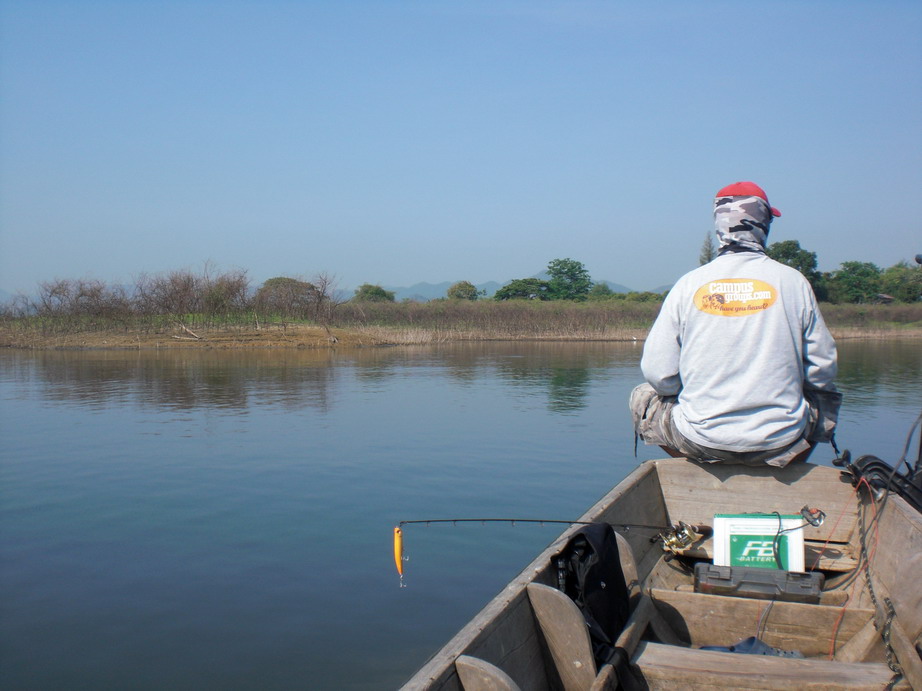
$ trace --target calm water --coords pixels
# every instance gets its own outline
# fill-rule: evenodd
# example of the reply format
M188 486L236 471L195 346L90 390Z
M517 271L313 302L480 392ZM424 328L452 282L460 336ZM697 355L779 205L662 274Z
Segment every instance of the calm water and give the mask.
M392 558L391 529L399 520L490 516L574 519L641 461L663 455L642 445L635 459L626 402L630 388L639 381L639 344L492 344L325 353L0 353L0 687L12 689L154 689L245 688L387 689L397 687L559 532L559 527L489 524L406 526L406 588L400 589ZM841 387L847 395L838 438L841 447L895 461L922 401L922 348L918 342L840 343ZM833 454L823 446L812 460L827 463Z

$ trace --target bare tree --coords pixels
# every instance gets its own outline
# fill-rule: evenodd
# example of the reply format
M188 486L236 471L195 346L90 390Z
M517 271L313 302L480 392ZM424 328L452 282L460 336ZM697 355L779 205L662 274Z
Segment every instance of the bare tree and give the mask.
M336 293L337 282L334 276L326 272L322 272L314 278L314 285L316 290L314 310L314 318L326 326L330 323L335 309L344 302L343 298Z
M36 313L42 316L56 316L66 314L71 304L71 298L73 290L72 282L68 279L53 279L55 280L40 282L36 305Z
M212 317L222 317L226 319L233 315L242 314L249 306L249 280L245 270L238 269L220 274L213 277L206 272L202 280L201 290L203 294L201 300L204 313Z
M186 269L155 276L142 275L137 279L135 287L134 304L137 311L155 324L159 317L165 317L197 338L186 323L194 319L196 314L201 312L200 279Z
M704 265L713 260L716 256L716 249L712 233L710 232L706 234L706 235L699 254L699 265Z

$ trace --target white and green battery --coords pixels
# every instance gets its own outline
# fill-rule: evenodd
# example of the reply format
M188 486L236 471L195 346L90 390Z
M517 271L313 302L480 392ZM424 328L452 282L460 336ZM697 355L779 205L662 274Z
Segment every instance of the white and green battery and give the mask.
M738 566L777 569L779 559L784 570L804 572L804 557L803 520L802 516L755 513L751 514L715 514L714 519L714 566Z

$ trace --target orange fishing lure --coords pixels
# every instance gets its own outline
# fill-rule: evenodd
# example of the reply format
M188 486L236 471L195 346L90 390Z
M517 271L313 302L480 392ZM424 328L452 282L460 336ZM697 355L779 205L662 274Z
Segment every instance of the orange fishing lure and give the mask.
M394 557L397 570L402 580L403 572L403 556L402 535L402 531L399 526L395 526L394 531Z

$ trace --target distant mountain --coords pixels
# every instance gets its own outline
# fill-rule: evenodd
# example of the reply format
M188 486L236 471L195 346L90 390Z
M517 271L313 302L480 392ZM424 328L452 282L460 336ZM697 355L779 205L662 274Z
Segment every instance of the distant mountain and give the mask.
M613 292L618 293L628 293L633 291L629 288L621 284L616 283L609 281L603 280L601 281L595 281L595 283L602 283L608 286Z
M394 292L396 301L408 300L419 301L427 301L447 297L447 290L458 281L448 281L436 284L421 282L408 287L402 287L384 286L386 290ZM491 297L503 284L493 281L474 285L479 290L484 291L487 297Z
M457 281L447 281L435 284L424 282L417 283L408 287L388 286L383 286L386 290L394 292L396 301L410 300L423 302L435 299L446 298L448 289ZM503 286L510 282L489 281L475 286L479 291L484 291L485 297L491 297ZM601 283L605 283L613 292L620 293L632 292L632 289L620 284L609 281L597 281ZM531 276L547 281L549 277L545 271Z
M447 290L452 284L451 282L444 282L437 284L432 284L424 282L420 282L408 287L388 286L381 286L394 293L396 301L410 300L417 301L426 301L446 296Z
M448 289L457 281L448 281L435 284L424 282L417 283L408 287L383 286L386 290L394 292L396 301L410 300L423 302L435 299L446 298ZM514 279L510 279L503 282L491 281L475 285L477 289L484 292L486 297L492 297L499 289ZM608 280L601 280L594 283L603 283L616 293L642 292ZM549 274L544 270L534 274L530 277L542 280L550 280ZM671 285L656 287L648 292L662 293L671 289ZM351 296L352 291L348 291Z
M486 297L492 297L504 284L494 281L490 281L485 283L479 284L476 287L480 290L484 291Z
M626 293L633 292L633 290L623 285L606 280L592 281L597 284L600 283L607 285L614 293ZM550 280L550 274L546 271L542 271L532 276L532 278L537 278L545 281Z

